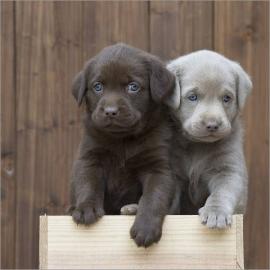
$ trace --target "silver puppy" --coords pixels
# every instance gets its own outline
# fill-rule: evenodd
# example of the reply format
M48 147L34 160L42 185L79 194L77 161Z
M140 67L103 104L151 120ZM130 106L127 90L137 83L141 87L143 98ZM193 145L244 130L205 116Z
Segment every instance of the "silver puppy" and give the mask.
M246 97L250 94L252 87L251 79L238 63L234 62L215 52L202 50L181 57L169 63L167 68L176 75L177 85L174 95L168 101L174 112L175 117L179 123L179 128L176 140L177 147L173 153L174 167L177 176L184 181L189 181L189 195L193 202L198 205L205 202L204 206L199 209L199 213L202 223L211 228L224 228L232 223L232 214L244 212L246 203L248 180L243 149L243 130L240 119L240 115L245 103Z

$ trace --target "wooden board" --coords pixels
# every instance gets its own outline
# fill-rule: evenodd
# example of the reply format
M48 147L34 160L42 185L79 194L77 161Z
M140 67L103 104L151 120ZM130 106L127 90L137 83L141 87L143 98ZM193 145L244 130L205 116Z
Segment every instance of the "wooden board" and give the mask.
M16 54L17 58L16 89L16 106L17 120L16 124L17 136L17 160L16 164L17 180L17 197L16 252L14 258L16 262L16 268L38 268L38 233L39 215L45 213L64 214L68 199L68 180L76 143L79 139L80 133L79 112L76 105L73 101L70 91L71 81L80 60L82 60L81 47L76 45L77 31L81 25L75 14L80 14L81 7L68 3L60 8L55 2L28 2L16 2ZM63 17L68 17L69 23L63 22Z
M200 224L198 216L167 216L163 228L163 235L160 242L146 249L137 247L129 235L129 230L135 217L127 216L105 216L99 222L88 227L81 225L76 225L69 216L40 216L40 268L43 269L239 269L243 269L243 230L242 223L243 219L242 215L235 215L233 219L233 224L231 228L226 230L211 230Z
M156 54L165 60L169 60L191 52L195 50L204 49L213 49L213 7L214 3L209 1L150 1L150 47L152 53Z
M249 191L247 211L244 224L245 242L245 250L246 266L249 268L269 268L269 2L265 1L215 1L215 50L239 62L250 75L254 86L252 95L248 99L244 113L245 135L245 151L249 175Z
M1 211L1 268L15 268L14 259L10 254L15 254L15 238L16 216L16 172L15 168L16 156L16 108L15 97L16 92L14 78L15 67L14 42L14 35L15 28L13 19L14 17L14 2L1 2L1 136Z

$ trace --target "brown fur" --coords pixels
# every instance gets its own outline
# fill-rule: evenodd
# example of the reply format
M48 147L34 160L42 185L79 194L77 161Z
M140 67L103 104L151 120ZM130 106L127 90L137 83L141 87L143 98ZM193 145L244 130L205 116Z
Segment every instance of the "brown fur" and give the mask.
M78 223L89 224L94 222L104 214L119 214L122 206L132 203L139 203L138 212L130 233L138 246L148 246L161 238L163 218L167 213L177 213L177 202L172 209L175 186L169 167L169 152L171 133L167 112L162 103L169 94L173 91L175 82L174 77L157 58L147 53L123 44L118 44L106 48L88 62L85 67L76 77L73 87L73 94L80 105L84 101L86 105L86 114L84 123L85 133L79 148L78 156L74 163L71 185L71 211L74 221ZM136 93L127 92L127 86L132 81L139 82L140 90ZM102 93L96 93L91 87L95 81L104 83ZM108 107L117 109L117 115L111 118L104 114Z

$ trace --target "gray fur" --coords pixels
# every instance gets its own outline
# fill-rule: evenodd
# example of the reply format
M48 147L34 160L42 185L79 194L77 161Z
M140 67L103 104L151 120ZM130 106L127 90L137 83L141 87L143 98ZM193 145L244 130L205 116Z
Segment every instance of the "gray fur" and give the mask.
M206 203L198 210L202 222L211 228L224 228L231 224L231 216L235 213L244 213L246 204L247 196L248 179L243 150L243 130L240 117L246 98L251 91L252 84L248 76L240 65L214 52L203 50L179 58L169 63L167 68L175 74L179 85L175 90L181 92L173 95L181 97L173 102L172 111L179 125L177 135L175 139L175 150L173 154L174 167L177 177L183 181L189 181L189 192L192 200L195 204ZM205 127L208 121L221 124L218 130L210 134ZM196 103L187 98L194 90L198 96ZM223 98L227 93L231 98L230 103L225 103Z

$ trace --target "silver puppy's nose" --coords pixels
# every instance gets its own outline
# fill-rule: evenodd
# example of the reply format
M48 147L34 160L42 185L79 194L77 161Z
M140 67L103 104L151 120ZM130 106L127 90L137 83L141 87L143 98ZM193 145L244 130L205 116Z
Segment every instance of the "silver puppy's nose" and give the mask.
M107 106L109 107L105 107L104 110L105 115L110 117L114 117L118 115L119 111L118 107L114 106Z
M210 121L206 122L206 127L207 131L212 132L216 132L219 128L221 126L221 122L219 121Z

